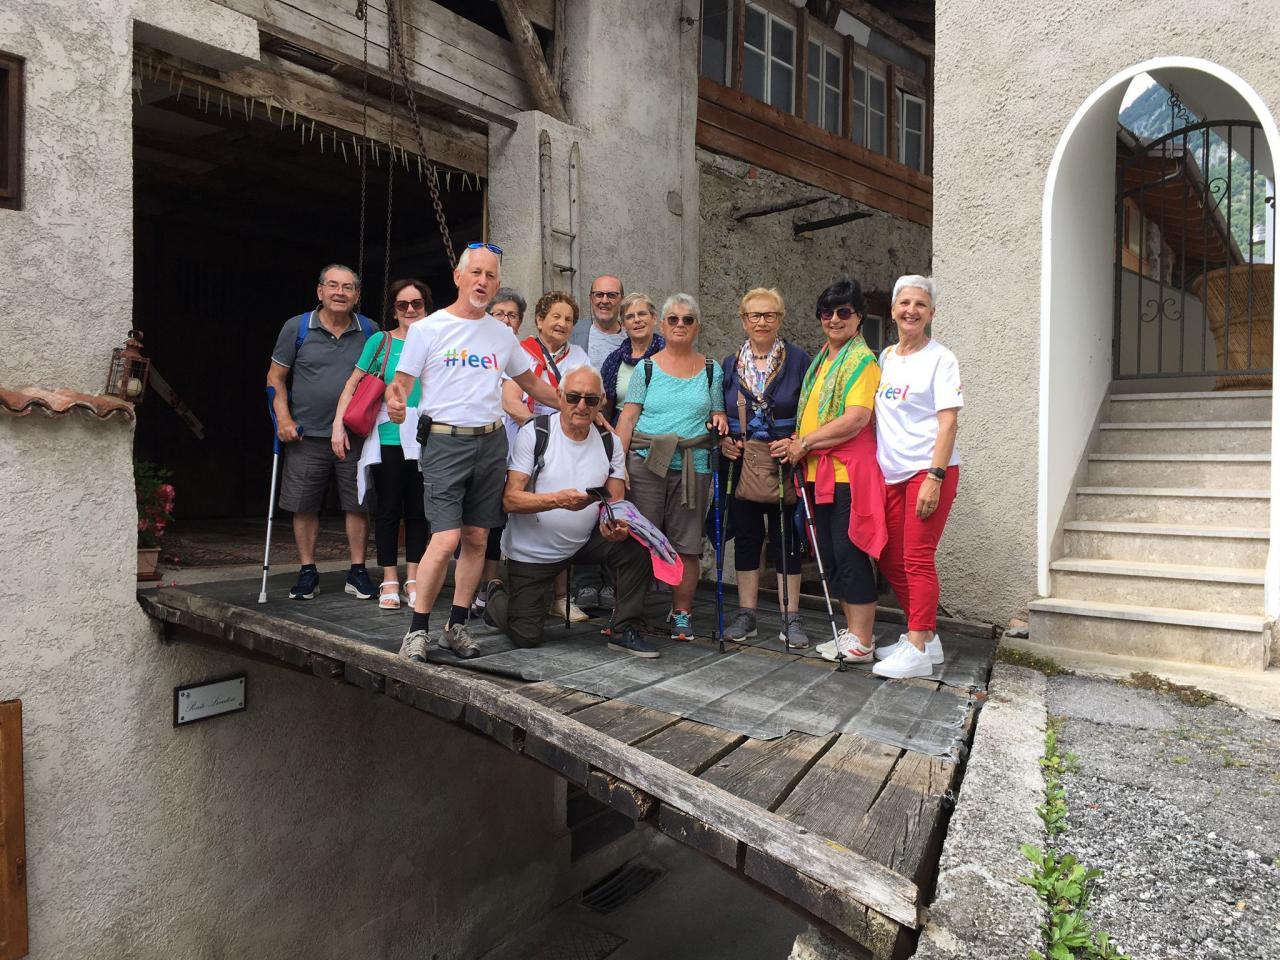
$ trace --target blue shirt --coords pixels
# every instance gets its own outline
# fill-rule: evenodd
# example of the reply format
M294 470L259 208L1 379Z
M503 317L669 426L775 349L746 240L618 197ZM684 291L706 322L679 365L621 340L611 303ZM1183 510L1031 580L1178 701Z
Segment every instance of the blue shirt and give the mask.
M665 373L657 363L650 360L637 364L629 385L625 402L640 404L642 408L635 430L652 435L675 434L684 439L692 439L706 434L706 425L712 412L724 412L723 372L717 364L712 364L712 380L709 386L705 369L700 369L690 378L681 378ZM694 465L697 472L709 473L709 452L704 449L694 450ZM670 469L679 471L683 466L683 455L678 450L670 462ZM652 363L652 382L646 386L646 366ZM644 458L649 451L645 449L635 451Z

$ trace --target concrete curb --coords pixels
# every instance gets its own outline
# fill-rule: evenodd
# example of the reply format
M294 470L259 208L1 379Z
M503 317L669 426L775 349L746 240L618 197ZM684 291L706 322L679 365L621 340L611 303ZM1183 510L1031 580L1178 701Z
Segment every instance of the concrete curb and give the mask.
M1046 837L1034 807L1043 802L1044 783L1039 763L1043 754L1046 723L1046 678L1036 671L997 662L991 677L988 700L979 715L973 747L941 855L936 891L915 956L921 960L955 960L981 957L985 960L1025 960L1028 950L1039 945L1044 909L1035 893L1017 880L1031 868L1019 850L1024 842L1043 846Z

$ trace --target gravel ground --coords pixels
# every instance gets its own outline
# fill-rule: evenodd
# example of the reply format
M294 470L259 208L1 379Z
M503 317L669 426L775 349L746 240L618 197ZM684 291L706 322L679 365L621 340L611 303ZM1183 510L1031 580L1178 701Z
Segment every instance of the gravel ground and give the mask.
M1060 750L1076 753L1079 765L1064 778L1071 824L1058 846L1106 873L1092 900L1091 914L1097 927L1107 931L1134 960L1280 960L1280 722L1257 718L1225 705L1189 706L1170 694L1129 688L1112 681L1064 676L1049 680L1048 712L1064 719Z

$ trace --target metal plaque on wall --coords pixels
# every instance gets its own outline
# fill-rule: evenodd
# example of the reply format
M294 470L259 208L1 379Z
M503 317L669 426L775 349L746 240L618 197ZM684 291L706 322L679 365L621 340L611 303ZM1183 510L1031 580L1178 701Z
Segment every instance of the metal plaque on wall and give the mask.
M245 711L247 702L247 675L242 673L227 678L176 687L174 691L174 725L179 726L231 713Z

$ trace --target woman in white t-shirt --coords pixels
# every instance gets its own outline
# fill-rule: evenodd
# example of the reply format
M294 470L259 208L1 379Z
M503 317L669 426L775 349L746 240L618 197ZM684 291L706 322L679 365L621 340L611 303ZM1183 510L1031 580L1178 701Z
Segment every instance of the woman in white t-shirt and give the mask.
M955 354L929 337L927 329L935 313L936 286L932 278L909 274L898 279L894 288L891 308L899 339L880 355L881 378L875 402L878 460L885 480L888 541L880 557L881 566L907 616L908 630L895 645L877 650L876 674L892 678L930 676L934 665L943 662L942 646L935 632L939 585L934 556L958 487L959 458L955 448L959 410L963 405L961 380Z

